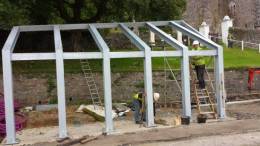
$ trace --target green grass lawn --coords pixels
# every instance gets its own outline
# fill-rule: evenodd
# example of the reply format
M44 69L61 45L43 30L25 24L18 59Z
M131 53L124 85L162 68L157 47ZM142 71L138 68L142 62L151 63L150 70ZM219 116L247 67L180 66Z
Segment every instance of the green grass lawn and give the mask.
M225 68L241 68L256 67L260 67L260 53L258 53L258 50L250 49L246 49L243 51L242 52L240 48L224 48L224 62Z
M242 69L250 67L260 67L260 55L257 50L250 49L246 49L242 51L238 48L224 48L224 61L225 69ZM21 62L13 62L13 69L15 73L55 73L55 61L25 61ZM112 59L111 64L112 72L120 72L139 71L143 71L143 59ZM65 64L65 72L70 73L76 73L81 72L79 60L66 60L64 64ZM164 58L153 58L152 62L153 64L153 70L164 70ZM102 60L90 60L91 67L95 71L102 71ZM180 58L168 58L171 67L176 69L180 68ZM208 58L208 62L212 64L212 59Z
M29 61L25 62L14 62L13 64L13 68L14 72L19 73L31 73L29 72L36 73L40 73L44 72L49 73L55 73L55 61ZM111 66L112 72L120 72L139 71L143 71L143 59L139 58L137 59L112 59L111 62ZM65 68L65 72L70 73L76 73L81 72L80 63L78 60L71 60L67 61L67 59L64 63ZM152 61L154 70L163 70L164 68L164 59L162 58L154 58ZM89 60L91 67L94 71L102 71L102 60ZM178 58L169 58L169 63L172 67L173 68L179 68L180 64L180 59Z

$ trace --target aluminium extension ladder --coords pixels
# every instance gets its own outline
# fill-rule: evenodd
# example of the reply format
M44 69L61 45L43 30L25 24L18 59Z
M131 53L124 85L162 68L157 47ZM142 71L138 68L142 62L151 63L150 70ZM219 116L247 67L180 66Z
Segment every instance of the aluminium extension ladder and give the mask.
M98 90L94 77L93 73L90 66L89 61L86 59L82 60L81 58L80 62L82 71L84 75L85 80L87 84L91 97L94 108L95 110L97 107L98 106L102 106L102 102L101 101Z
M196 102L198 113L202 115L210 115L215 119L217 118L215 108L215 104L213 99L215 99L209 93L207 88L203 89L200 89L199 86L198 81L196 79L196 74L194 70L190 71L192 72L191 78L192 80L194 96ZM208 73L207 74L208 76Z

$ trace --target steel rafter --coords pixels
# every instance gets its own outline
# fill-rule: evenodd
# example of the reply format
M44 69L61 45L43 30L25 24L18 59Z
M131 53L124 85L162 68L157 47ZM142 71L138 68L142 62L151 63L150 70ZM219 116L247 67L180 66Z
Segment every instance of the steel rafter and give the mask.
M149 29L157 35L163 40L173 47L178 49L181 50L182 50L182 65L181 63L182 71L182 97L182 106L183 106L182 110L182 115L184 118L189 117L191 117L191 110L190 91L190 82L189 75L190 77L189 68L189 60L188 47L177 41L177 40L166 33L164 32L160 29L152 24L148 22L149 23L146 23Z
M89 26L89 30L94 39L94 40L101 51L102 51L103 55L103 81L104 89L105 115L105 126L106 124L105 130L104 132L108 134L114 131L113 121L112 114L112 101L111 80L111 76L110 57L110 53L109 48L105 42L95 26L91 24Z
M217 101L217 106L218 116L223 119L224 117L225 119L225 99L226 99L225 95L224 76L224 72L223 53L223 47L215 43L209 39L199 34L199 32L193 29L193 30L188 29L173 21L171 21L170 24L170 26L192 38L195 40L197 40L204 45L212 49L217 50L217 54L215 57L215 62L216 60L215 67L215 77L216 83L215 81L216 91L215 97Z
M4 94L5 108L6 128L6 143L9 144L14 144L18 143L17 139L16 141L15 128L14 109L13 96L13 83L12 66L12 62L11 56L13 51L20 32L19 29L19 27L14 27L11 31L4 46L2 50L2 60L3 66L2 64L3 72L3 78Z
M151 48L143 41L133 32L126 26L123 24L119 24L119 26L123 32L131 41L133 43L141 50L144 51L144 79L146 98L146 115L146 123L148 127L150 127L154 126L154 120L153 103L153 99L152 74L152 65L151 52Z

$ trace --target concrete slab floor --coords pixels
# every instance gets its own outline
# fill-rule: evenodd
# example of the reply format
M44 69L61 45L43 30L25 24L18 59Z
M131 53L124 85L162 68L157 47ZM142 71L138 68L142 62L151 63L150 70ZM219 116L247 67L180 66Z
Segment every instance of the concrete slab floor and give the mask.
M252 132L248 133L244 133L225 135L226 136L221 135L207 136L184 140L178 141L162 142L158 142L142 144L138 144L135 146L190 146L192 143L192 146L250 146L259 146L260 144L260 132Z
M58 126L53 126L51 127L43 127L39 128L25 129L17 133L17 138L22 141L16 145L25 145L38 143L45 142L53 142L57 140L58 136ZM95 136L101 135L104 127L104 123L98 122L95 123L80 125L69 125L68 128L69 136L72 140L73 139L79 138L86 135ZM126 120L127 121L120 120L114 122L115 130L112 134L116 135L117 134L131 133L141 131L149 130L152 128L147 128L138 124L136 124L132 121ZM167 126L157 125L156 129L157 128L166 128L171 126ZM4 140L3 143L1 144L4 144Z
M112 134L116 135L129 134L139 132L147 131L153 129L157 130L163 128L168 129L171 127L184 127L182 126L176 126L172 125L174 117L179 116L181 112L180 113L180 109L176 111L171 109L167 112L162 109L158 110L157 117L167 121L171 125L169 126L158 125L158 127L150 128L140 127L140 125L136 125L133 121L132 112L129 116L119 118L114 121L116 131ZM17 138L21 140L21 142L19 145L39 143L42 142L55 142L58 135L58 126L51 126L49 127L45 127L26 129L22 131L17 133ZM78 138L86 135L95 136L102 134L102 130L104 126L104 123L97 122L88 124L79 122L81 123L69 124L68 127L69 136L73 139ZM250 113L259 114L259 107L260 109L259 102L258 103L238 105L239 106L233 105L227 107L227 114L233 117L225 118L225 121L238 121L235 119L240 119L244 116L237 118L237 113L243 113L247 115ZM200 125L195 123L196 116L196 109L194 109L193 114L192 121L191 125L186 127L193 127L197 125L200 126ZM215 124L219 123L218 120L207 120L207 124L202 124L203 127L209 124ZM252 118L257 118L258 116L253 115ZM220 126L223 123L228 123L226 122L220 122ZM247 119L249 116L244 117ZM250 123L255 123L254 121ZM241 127L237 128L238 129Z
M43 127L39 128L25 129L17 133L17 138L22 141L17 145L23 145L34 144L44 142L54 142L57 140L58 136L58 126L52 126L50 127ZM176 127L180 127L175 125L172 125L168 126L156 124L158 125L156 127L148 128L138 124L135 124L133 121L121 119L119 119L114 121L115 131L111 134L116 135L128 134L149 130L154 129L158 129ZM99 122L88 124L68 125L69 138L74 139L79 138L86 135L95 136L102 135L102 132L104 127L104 123ZM169 121L173 121L173 118L167 118L163 120ZM210 123L218 122L216 121L218 120L212 120L214 121L210 121ZM228 118L225 120L234 120L229 118ZM195 123L191 123L191 125L197 124Z

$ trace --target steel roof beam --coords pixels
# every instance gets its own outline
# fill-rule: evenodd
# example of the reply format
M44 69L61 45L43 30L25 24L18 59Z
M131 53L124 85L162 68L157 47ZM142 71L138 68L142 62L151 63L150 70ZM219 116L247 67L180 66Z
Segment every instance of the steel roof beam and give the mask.
M97 29L101 29L116 28L121 23L94 23L90 24L61 24L57 26L59 26L61 31L78 30L84 30L88 29L89 25L94 25ZM54 25L22 25L24 26L19 26L21 32L41 31L52 31ZM122 24L126 25L128 27L144 27L146 23L147 22L126 22ZM163 26L168 25L169 21L152 21L150 22L157 26Z
M112 100L111 81L111 76L110 59L110 55L109 48L100 34L95 26L96 25L90 24L89 26L89 30L97 45L101 51L103 55L103 80L104 92L105 110L105 129L104 133L109 134L113 132L114 130L112 114Z
M212 49L218 49L219 45L218 45L209 39L199 34L194 32L194 30L191 30L182 26L179 24L173 21L169 22L170 26L179 31L195 40L197 40L203 44L204 45Z
M147 49L150 49L150 47L142 40L132 31L125 25L121 23L120 22L119 27L131 42L136 45L139 49L143 51Z
M181 21L173 21L175 22L190 30L204 37L203 35L194 28L188 24L183 20L179 20Z
M151 23L147 22L146 24L150 30L160 37L161 39L165 41L170 45L175 48L181 50L183 50L183 48L188 48L182 44L168 34L163 31Z
M133 43L141 50L144 51L144 78L146 97L146 119L147 119L146 122L147 126L150 127L154 126L154 122L153 103L153 96L152 77L152 67L151 52L151 48L142 40L132 31L124 24L120 23L119 26L119 27L123 32L131 41Z
M215 83L216 87L215 91L216 91L215 97L217 101L217 109L219 117L223 119L224 118L225 118L225 96L224 76L224 71L223 54L223 50L222 46L219 45L207 38L198 34L198 30L196 34L194 31L196 30L192 30L188 29L173 21L171 21L170 24L172 27L194 39L199 41L200 42L204 45L212 49L213 49L217 50L217 54L215 57L215 73L216 71L215 78Z
M12 53L14 49L20 33L20 31L19 27L13 27L3 47L3 50L6 51L10 51Z
M175 39L163 31L159 29L159 28L148 22L146 24L151 31L158 35L161 39L165 41L170 45L182 51L182 60L181 64L182 70L182 108L182 116L186 118L187 117L191 117L191 111L190 92L190 82L189 75L190 77L189 70L189 52L187 47L179 42Z
M100 29L110 28L114 28L118 27L119 24L123 24L128 27L143 27L145 26L147 22L126 22L124 23L96 23L95 26ZM152 21L150 22L157 26L163 26L168 25L168 22L170 21Z
M95 26L96 25L90 24L89 26L89 30L93 38L101 52L109 52L109 48L104 40L100 34Z

